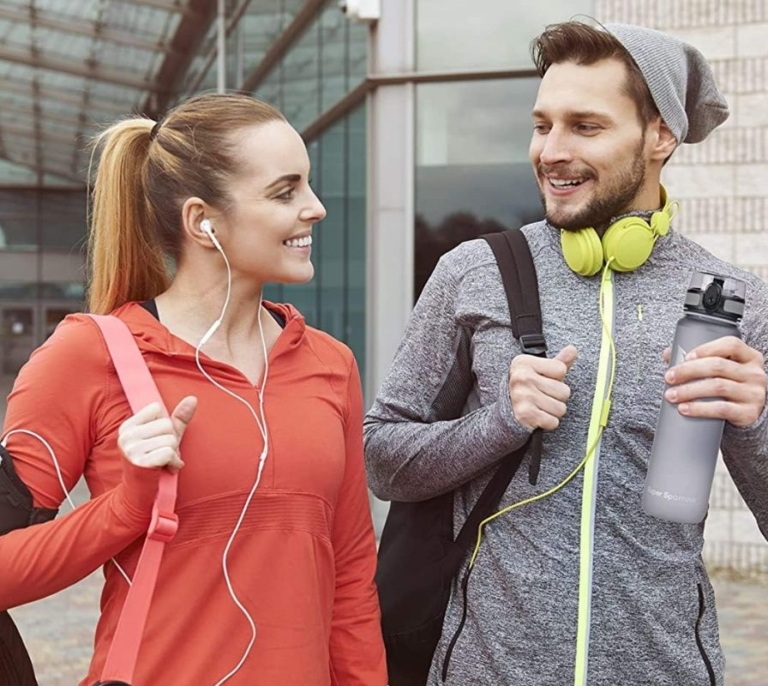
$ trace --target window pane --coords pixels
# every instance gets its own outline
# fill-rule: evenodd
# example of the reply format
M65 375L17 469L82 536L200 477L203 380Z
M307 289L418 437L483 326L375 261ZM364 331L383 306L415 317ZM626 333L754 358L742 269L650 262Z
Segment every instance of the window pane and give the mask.
M523 225L541 218L541 204L527 154L532 128L530 113L535 99L539 79L428 84L420 84L417 89L415 291L417 296L441 254L463 241L491 231Z
M326 8L321 15L322 77L321 112L325 110L342 98L347 91L348 76L347 53L348 34L350 23L339 10L337 6Z
M348 117L347 180L347 257L346 328L344 340L354 351L362 376L365 368L365 311L366 287L366 107L362 106Z
M319 94L320 76L319 47L319 22L314 22L288 53L282 63L283 112L291 124L300 131L316 119L320 112Z
M565 21L578 14L594 15L594 0L551 0L530 4L497 0L487 0L478 11L467 11L467 0L418 0L417 5L417 66L420 71L455 69L465 70L495 68L532 68L529 52L529 42L549 24Z
M345 243L344 238L346 221L345 202L346 190L345 185L346 171L345 167L346 147L346 121L341 121L324 133L320 140L320 159L321 197L327 211L327 217L321 224L316 234L320 249L316 259L321 300L320 325L323 330L342 340L345 338L344 324L345 319L344 292L346 281Z
M320 328L350 346L362 371L364 367L365 327L365 164L366 114L363 106L334 125L308 145L312 167L313 186L327 210L327 217L314 229L312 258L315 268L315 279L305 284L285 286L281 290L274 284L265 289L265 297L273 299L279 296L297 307L310 325Z
M246 75L255 69L263 58L270 46L290 22L294 18L283 11L281 0L261 0L257 2L250 2L246 11L240 21L243 43L243 66Z
M367 77L367 52L368 30L366 25L348 21L338 9L338 0L328 0L323 8L307 29L289 48L285 56L256 89L256 96L277 106L297 130L302 131L326 111L362 82ZM248 63L249 55L254 54L249 45L248 31L246 27L244 59L246 76L252 68ZM288 0L284 0L284 12L288 12Z

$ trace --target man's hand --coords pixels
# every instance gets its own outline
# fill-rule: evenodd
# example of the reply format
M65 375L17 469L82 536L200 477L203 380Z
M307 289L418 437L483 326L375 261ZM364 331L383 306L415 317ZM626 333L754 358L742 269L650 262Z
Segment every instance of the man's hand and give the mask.
M570 388L563 382L566 374L578 356L576 348L570 345L562 349L555 358L547 359L529 355L520 355L514 358L510 366L509 385L510 397L515 418L523 426L532 430L538 428L548 431L556 430L566 411L566 405L571 393Z
M679 412L686 416L724 419L738 427L748 426L757 420L764 408L766 400L766 377L763 355L735 336L726 336L700 346L689 352L683 363L669 369L665 375L665 380L671 387L665 392L665 400L678 405ZM670 348L664 351L664 362L670 362ZM695 402L711 398L708 402Z

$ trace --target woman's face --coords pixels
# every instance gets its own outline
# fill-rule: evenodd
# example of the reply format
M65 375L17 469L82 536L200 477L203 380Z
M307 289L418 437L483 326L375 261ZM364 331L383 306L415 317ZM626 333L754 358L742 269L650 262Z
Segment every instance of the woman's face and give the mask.
M240 130L233 134L236 153L240 160L240 172L228 189L232 203L225 216L213 219L214 227L231 266L234 275L251 279L260 284L268 282L301 283L310 280L315 272L310 260L313 225L325 218L326 210L309 185L310 163L303 140L289 124L280 120ZM225 231L219 231L223 222Z

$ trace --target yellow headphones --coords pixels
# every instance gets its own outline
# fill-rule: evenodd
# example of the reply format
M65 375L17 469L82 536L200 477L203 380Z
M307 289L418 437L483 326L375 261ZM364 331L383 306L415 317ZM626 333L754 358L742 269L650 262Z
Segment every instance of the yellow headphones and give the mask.
M575 272L583 276L591 276L599 272L605 263L610 261L610 268L615 271L626 272L635 270L647 261L658 237L668 234L671 221L677 209L677 204L668 200L666 190L661 186L662 209L653 213L649 223L639 217L625 217L612 224L605 232L601 238L593 228L587 228L575 231L561 230L561 246L566 263Z

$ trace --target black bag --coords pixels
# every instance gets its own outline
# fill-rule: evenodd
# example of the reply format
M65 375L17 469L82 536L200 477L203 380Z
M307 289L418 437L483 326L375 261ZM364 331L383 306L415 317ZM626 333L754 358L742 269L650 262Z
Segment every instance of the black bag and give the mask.
M523 459L527 449L531 447L530 482L536 483L541 455L541 430L536 430L524 446L503 458L454 541L453 534L453 491L423 502L392 502L380 541L376 578L382 613L382 627L387 656L390 686L424 686L441 633L452 584L475 541L479 524L497 509L500 500ZM501 272L509 306L512 330L525 354L546 356L546 343L543 336L536 273L526 239L518 229L484 236L492 248Z
M16 529L51 520L55 517L57 510L33 507L33 501L31 493L15 472L11 458L4 447L0 446L0 536ZM10 615L6 612L0 612L0 684L11 686L38 686L31 661L22 639Z

